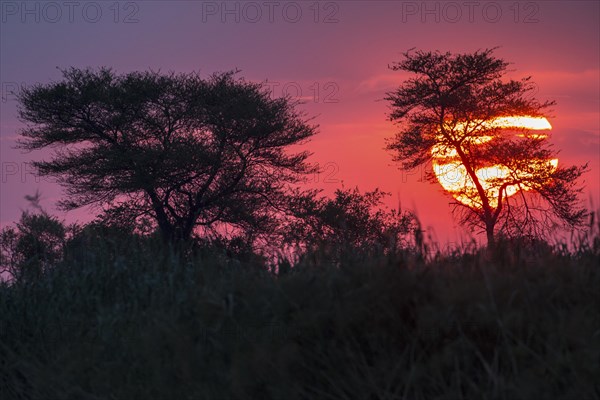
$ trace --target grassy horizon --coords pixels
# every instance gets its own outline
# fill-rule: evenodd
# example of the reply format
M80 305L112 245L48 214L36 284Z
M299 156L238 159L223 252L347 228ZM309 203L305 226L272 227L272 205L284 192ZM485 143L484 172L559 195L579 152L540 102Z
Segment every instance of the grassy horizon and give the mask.
M373 254L348 253L335 260L319 252L273 274L257 259L240 260L215 251L188 255L141 240L121 241L105 237L81 251L65 254L64 260L34 281L0 285L0 399L17 399L371 399L600 399L600 257L597 248L587 247L571 253L505 242L495 254L480 252L448 254L427 261L417 253Z

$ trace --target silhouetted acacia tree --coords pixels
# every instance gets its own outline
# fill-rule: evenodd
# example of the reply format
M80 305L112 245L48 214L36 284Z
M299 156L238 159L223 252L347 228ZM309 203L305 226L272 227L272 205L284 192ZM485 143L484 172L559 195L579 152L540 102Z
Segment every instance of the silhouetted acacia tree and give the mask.
M393 209L386 209L383 205L383 199L390 194L377 190L363 193L356 189L336 189L333 198L297 195L294 199L293 206L296 218L287 227L286 242L299 246L307 252L317 251L326 252L335 257L339 256L341 252L349 250L354 251L374 251L392 252L407 246L406 235L412 232L416 227L415 218L411 213Z
M62 71L64 80L25 89L19 96L21 119L30 124L22 132L21 148L31 150L55 148L52 160L33 163L41 175L55 176L66 189L67 198L59 204L66 210L88 205L108 207L111 218L132 221L145 217L154 220L166 241L188 240L199 226L208 231L224 224L243 231L268 232L274 226L277 213L286 207L286 188L315 170L305 161L309 154L303 151L292 153L288 147L302 143L316 133L316 126L309 125L289 98L272 99L264 85L235 78L236 72L217 73L203 80L198 74L161 74L157 72L134 72L118 76L109 67L96 70L72 68Z
M7 226L0 230L0 273L7 273L17 281L31 281L39 278L43 272L54 266L62 258L64 247L69 236L74 227L65 225L55 217L48 214L39 204L40 196L38 192L33 196L25 196L38 211L23 211L19 221L13 226Z
M411 51L404 53L404 59L390 67L393 71L405 71L413 74L396 90L387 94L386 98L391 104L390 119L399 125L400 131L388 141L387 148L404 169L412 169L429 164L435 165L436 157L448 163L444 167L453 168L454 208L462 223L486 232L489 246L493 245L497 233L513 236L523 235L540 236L546 235L548 229L561 225L576 227L584 222L586 211L580 207L578 196L582 189L576 182L588 165L563 167L549 161L555 159L557 152L551 149L546 134L537 134L520 124L499 122L515 116L538 120L554 102L540 102L533 97L534 86L529 77L519 80L502 80L507 71L508 62L493 56L494 48L469 54ZM436 181L436 173L428 169L427 180Z

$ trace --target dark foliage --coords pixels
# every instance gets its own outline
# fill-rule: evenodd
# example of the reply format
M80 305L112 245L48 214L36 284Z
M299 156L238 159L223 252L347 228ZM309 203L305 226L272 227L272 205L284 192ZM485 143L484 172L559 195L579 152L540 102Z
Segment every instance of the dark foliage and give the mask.
M401 129L388 143L387 147L405 170L429 164L437 153L453 159L465 170L465 180L455 197L461 197L466 201L454 201L454 209L462 224L486 231L489 245L493 245L495 235L499 232L508 236L525 235L543 237L556 226L579 228L586 222L587 211L581 207L578 196L583 191L578 179L587 169L587 165L554 167L547 161L556 157L557 152L551 149L547 136L533 134L524 128L506 129L484 123L496 118L518 116L541 117L555 102L539 102L533 95L535 87L529 76L520 80L504 80L509 63L493 56L493 49L466 54L414 51L406 52L402 61L393 65L390 69L414 73L398 89L388 94L387 99L391 106L390 119L398 123ZM506 168L507 176L487 179L485 187L477 170L490 165ZM518 187L521 191L511 198L506 194L509 186ZM433 172L428 172L427 179L433 182L436 178Z
M85 250L72 257L73 247L55 268L45 270L34 280L0 284L0 389L2 400L93 399L233 399L238 400L379 399L457 399L461 398L520 399L593 399L599 397L600 351L600 297L600 247L579 246L579 251L564 253L533 243L500 241L498 255L459 252L428 263L406 251L392 254L373 254L367 259L346 254L339 265L305 259L283 275L275 275L256 267L256 261L242 261L217 252L184 254L168 246L139 237L104 236L100 231L90 229Z
M288 98L271 99L269 91L263 85L236 79L234 72L215 74L204 80L197 74L162 74L155 72L134 72L118 76L108 67L97 70L71 68L63 72L63 81L26 88L19 96L21 119L30 124L22 132L21 147L30 150L55 148L52 160L35 162L40 174L55 176L66 189L67 197L61 204L65 210L90 205L108 207L108 217L121 223L137 224L142 217L156 224L166 241L188 240L194 233L204 235L223 231L223 225L240 232L270 233L276 220L275 215L285 210L287 186L299 182L303 175L314 172L314 168L306 163L307 152L290 153L288 147L308 140L317 131L294 108L295 104Z

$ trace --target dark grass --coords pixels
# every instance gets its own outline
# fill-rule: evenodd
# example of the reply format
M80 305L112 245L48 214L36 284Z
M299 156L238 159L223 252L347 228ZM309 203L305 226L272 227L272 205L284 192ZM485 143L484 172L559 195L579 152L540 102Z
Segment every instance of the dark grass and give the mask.
M409 253L369 256L347 255L336 266L325 257L311 257L276 277L256 261L240 261L212 252L186 258L165 247L136 240L128 242L101 239L78 254L68 254L64 262L33 282L0 285L0 399L29 399L174 399L237 400L302 399L600 399L600 273L598 249L588 248L568 253L504 243L495 255L458 253L426 261Z

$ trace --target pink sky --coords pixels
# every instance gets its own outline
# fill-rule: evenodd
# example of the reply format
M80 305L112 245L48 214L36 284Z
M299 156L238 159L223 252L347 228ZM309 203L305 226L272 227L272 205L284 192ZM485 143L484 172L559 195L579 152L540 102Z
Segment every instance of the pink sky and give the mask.
M554 99L558 103L550 120L553 127L552 141L560 151L560 163L590 163L591 172L585 175L585 202L594 201L596 209L600 200L599 5L598 1L476 2L351 1L329 2L258 2L142 1L125 3L103 2L80 2L77 7L68 2L27 2L2 2L0 73L2 85L0 136L2 171L0 201L0 220L3 225L16 220L27 203L22 198L40 188L44 199L42 203L51 212L62 191L50 181L36 181L23 164L39 154L23 154L12 147L21 124L16 117L16 102L9 92L16 86L61 79L57 67L111 66L121 73L147 69L182 72L198 70L205 74L238 68L246 79L273 81L274 95L282 95L284 86L307 101L303 108L321 127L309 146L314 153L312 160L327 168L325 173L314 178L314 185L330 193L343 185L369 191L377 187L392 194L388 205L416 210L424 226L433 229L439 241L457 242L468 235L452 221L448 200L438 185L419 182L421 171L401 172L383 149L385 138L393 135L395 128L387 119L388 106L381 98L400 84L405 76L386 67L401 58L401 53L411 48L457 52L467 52L499 46L495 54L513 63L511 77L531 75L539 87L539 99ZM87 219L87 210L58 214L68 221Z

